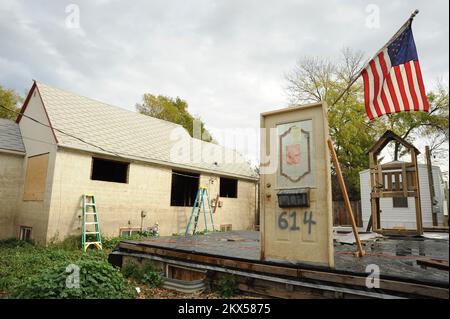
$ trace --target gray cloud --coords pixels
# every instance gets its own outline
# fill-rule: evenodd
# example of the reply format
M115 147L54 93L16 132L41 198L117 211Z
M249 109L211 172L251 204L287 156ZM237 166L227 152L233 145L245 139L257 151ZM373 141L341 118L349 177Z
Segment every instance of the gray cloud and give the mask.
M0 0L0 33L2 41L0 53L0 84L14 88L22 93L29 88L33 79L133 110L144 92L180 96L187 100L191 111L200 116L213 128L239 127L259 127L259 112L285 106L288 102L283 90L285 84L283 75L293 67L297 59L306 55L336 57L344 46L364 51L367 58L374 54L393 34L415 8L422 10L414 23L415 38L427 87L431 86L437 77L442 77L448 84L449 72L449 3L445 0L430 3L416 0L376 1L341 0L317 1L238 1L234 0L146 1L27 1ZM65 23L67 15L65 9L72 2L80 7L80 29L68 29ZM372 3L379 6L380 12L380 28L370 29L365 26L367 5ZM256 156L256 147L249 151Z

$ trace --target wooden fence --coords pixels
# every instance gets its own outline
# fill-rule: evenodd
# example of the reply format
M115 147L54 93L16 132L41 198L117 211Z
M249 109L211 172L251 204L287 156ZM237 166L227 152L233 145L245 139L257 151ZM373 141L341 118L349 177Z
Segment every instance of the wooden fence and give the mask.
M346 209L344 201L332 201L333 215L333 226L351 226L350 217ZM350 201L351 204L356 223L358 227L363 227L362 215L361 206L361 201Z

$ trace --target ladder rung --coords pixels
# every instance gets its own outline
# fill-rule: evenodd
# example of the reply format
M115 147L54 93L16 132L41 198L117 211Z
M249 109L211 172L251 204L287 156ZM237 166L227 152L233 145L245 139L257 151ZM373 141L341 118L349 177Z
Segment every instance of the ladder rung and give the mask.
M99 241L94 241L96 242L85 242L85 244L103 244Z
M85 212L85 215L94 215L97 213L89 212Z
M85 226L86 225L98 224L98 222L85 222Z
M85 203L85 206L95 206L95 203Z
M101 232L85 232L85 234L98 234Z

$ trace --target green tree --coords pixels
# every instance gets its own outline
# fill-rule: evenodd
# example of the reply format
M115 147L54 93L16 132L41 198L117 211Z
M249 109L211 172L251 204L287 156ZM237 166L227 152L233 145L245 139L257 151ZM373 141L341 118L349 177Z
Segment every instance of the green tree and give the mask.
M192 137L194 134L194 121L198 121L200 123L202 140L210 142L213 142L211 135L206 129L203 121L199 118L197 118L190 114L188 110L188 105L186 101L178 97L174 99L173 98L161 95L155 95L147 93L143 95L142 102L136 104L136 108L139 113L178 124L184 127Z
M427 94L427 98L430 108L428 113L423 112L401 113L393 114L379 119L385 129L389 129L403 138L411 142L418 138L428 138L432 151L438 151L441 146L449 140L449 95L448 88L440 83L438 83L435 89ZM400 144L396 143L394 146L393 155L394 160L398 160L403 154Z
M23 101L22 97L18 94L12 89L7 89L3 88L0 84L0 105L4 106L5 107L16 111L19 112L20 110L19 104ZM17 118L17 114L0 107L0 118L4 118L12 120L14 120Z

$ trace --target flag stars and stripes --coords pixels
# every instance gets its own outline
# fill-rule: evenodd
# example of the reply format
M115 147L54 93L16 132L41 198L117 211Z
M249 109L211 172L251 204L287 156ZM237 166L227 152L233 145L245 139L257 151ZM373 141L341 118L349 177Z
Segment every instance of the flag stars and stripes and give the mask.
M419 62L410 23L400 35L378 53L376 57L372 59L361 73L364 83L364 95L366 112L370 120L388 114L401 112L418 111L428 112L429 106L427 101Z

